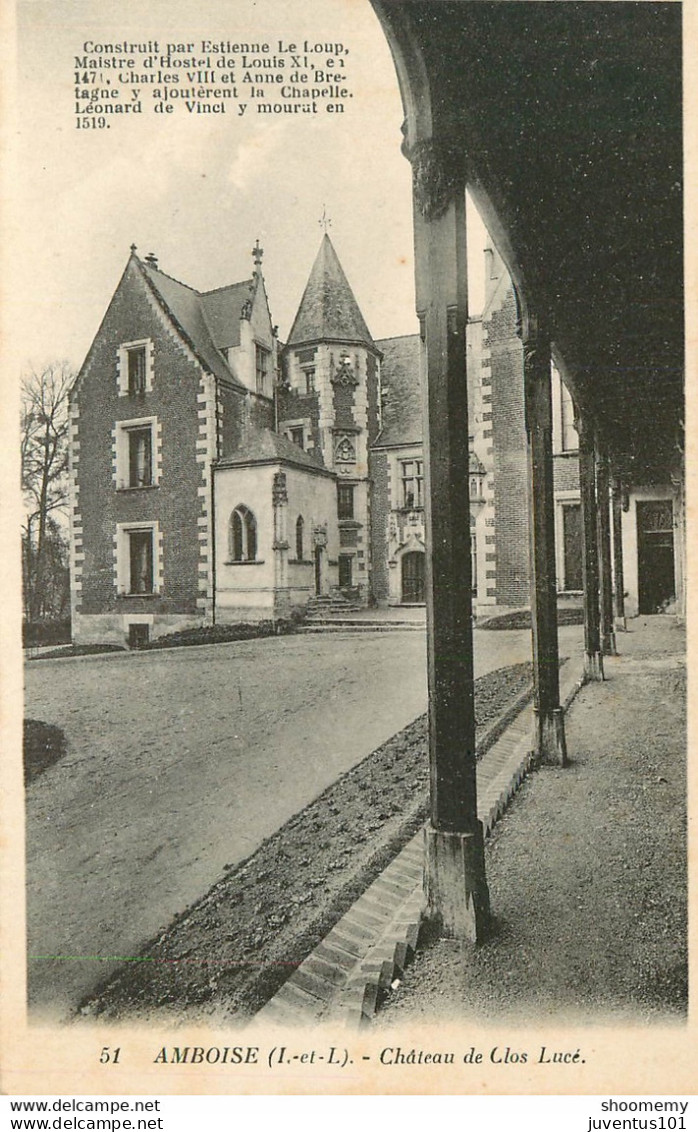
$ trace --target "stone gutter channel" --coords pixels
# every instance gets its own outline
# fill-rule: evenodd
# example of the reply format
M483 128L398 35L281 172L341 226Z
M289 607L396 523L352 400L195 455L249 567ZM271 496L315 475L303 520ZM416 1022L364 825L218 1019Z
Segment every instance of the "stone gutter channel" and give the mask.
M289 1026L311 1026L321 1021L333 1021L355 1029L370 1023L384 996L415 954L424 910L423 875L423 828L413 837L255 1016L255 1023ZM478 745L478 814L487 838L532 766L531 737L533 730L533 712L529 692L522 694L491 727ZM584 681L572 659L560 669L561 703L565 712Z

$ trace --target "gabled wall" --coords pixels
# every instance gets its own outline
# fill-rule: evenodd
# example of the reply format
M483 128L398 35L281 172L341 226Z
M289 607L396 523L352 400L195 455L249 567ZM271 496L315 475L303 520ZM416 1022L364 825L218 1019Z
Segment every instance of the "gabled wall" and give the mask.
M132 259L115 294L72 394L73 537L73 629L75 641L125 640L130 619L145 618L153 636L179 625L200 623L208 614L209 586L208 552L209 544L208 513L210 494L206 466L215 450L215 411L212 380L203 373L201 365L161 310L137 265ZM158 523L160 588L153 594L126 597L118 593L116 546L118 524ZM158 472L158 486L121 490L116 483L117 423L155 417ZM153 389L143 394L120 396L117 369L120 344L144 339L152 344Z

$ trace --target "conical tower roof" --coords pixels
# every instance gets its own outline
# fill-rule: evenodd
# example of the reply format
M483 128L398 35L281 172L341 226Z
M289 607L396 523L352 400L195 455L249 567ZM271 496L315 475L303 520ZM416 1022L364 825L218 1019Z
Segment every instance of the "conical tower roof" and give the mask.
M296 346L320 340L359 343L375 348L372 338L329 236L325 233L307 284L287 342L288 346Z

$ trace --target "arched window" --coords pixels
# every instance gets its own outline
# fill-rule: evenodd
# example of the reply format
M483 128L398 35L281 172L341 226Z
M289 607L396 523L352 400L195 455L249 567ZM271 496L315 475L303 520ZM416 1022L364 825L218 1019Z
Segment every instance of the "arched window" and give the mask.
M304 558L304 521L302 516L298 516L296 524L296 558L300 563Z
M257 552L257 536L256 521L252 512L245 505L239 505L232 513L229 526L229 551L230 559L235 562L255 561Z

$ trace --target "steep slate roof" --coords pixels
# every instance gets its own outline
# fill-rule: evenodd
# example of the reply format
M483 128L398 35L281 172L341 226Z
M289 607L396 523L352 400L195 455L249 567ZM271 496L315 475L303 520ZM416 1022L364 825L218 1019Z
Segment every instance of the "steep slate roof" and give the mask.
M320 340L356 342L373 348L374 343L329 237L325 233L288 338L287 346L295 346Z
M420 344L419 335L415 334L376 341L376 345L383 355L381 366L381 386L386 394L382 414L382 429L372 447L379 447L422 442L423 436L421 392L419 372L420 360Z
M236 343L219 341L221 337L239 336L240 309L245 299L241 297L244 288L245 298L250 296L249 282L241 283L212 292L202 294L134 256L136 263L163 306L173 319L203 364L216 376L243 389L244 385L236 378L218 349ZM231 322L231 335L223 331L226 310ZM233 295L240 298L239 306L231 300ZM213 314L213 328L209 319L209 307Z
M215 345L220 349L238 346L240 342L240 319L242 307L252 297L254 290L254 279L250 279L201 294L201 300Z
M306 470L310 470L332 476L334 475L313 455L305 451L286 437L265 428L253 428L243 438L234 455L223 458L217 462L217 467L232 467L257 463L283 462L294 465Z

